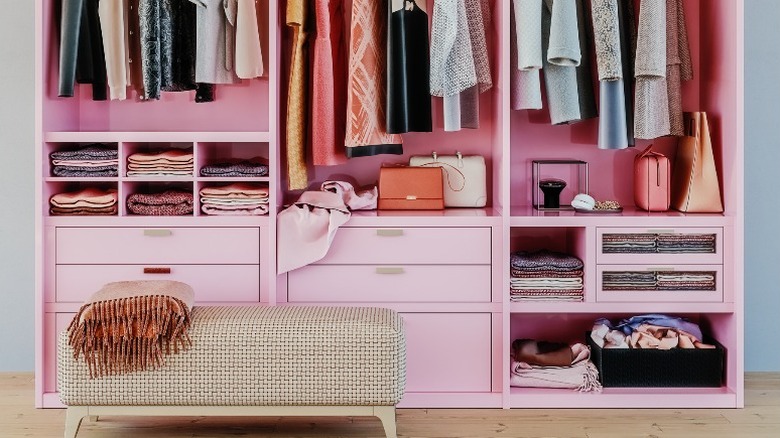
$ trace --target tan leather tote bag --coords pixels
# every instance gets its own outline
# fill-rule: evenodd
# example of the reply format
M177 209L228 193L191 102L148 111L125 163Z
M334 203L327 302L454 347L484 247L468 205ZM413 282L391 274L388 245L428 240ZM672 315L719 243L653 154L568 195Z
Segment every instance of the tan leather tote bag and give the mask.
M674 169L672 176L672 197L671 204L673 208L685 213L718 213L723 212L723 207L718 176L706 112L686 113L687 135L679 140Z

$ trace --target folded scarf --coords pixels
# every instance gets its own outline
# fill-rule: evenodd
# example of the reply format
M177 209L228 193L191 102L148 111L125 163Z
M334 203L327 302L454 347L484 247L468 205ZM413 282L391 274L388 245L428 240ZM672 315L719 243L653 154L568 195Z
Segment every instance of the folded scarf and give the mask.
M94 144L72 151L61 151L53 152L49 155L52 160L82 160L105 159L118 159L118 149L102 144Z
M225 177L242 177L246 176L257 177L263 177L268 176L269 168L267 165L251 160L243 160L238 162L222 162L203 166L200 170L200 175L204 177L210 177L214 176Z
M83 305L68 327L69 343L73 349L75 358L83 357L93 378L132 372L157 369L164 364L166 355L187 349L191 344L188 334L190 319L189 313L194 301L194 295L191 287L183 283L172 281L125 281L106 284Z
M114 205L118 202L118 195L115 189L102 190L94 188L87 188L74 192L61 193L53 195L50 200L51 206L61 208L107 207Z
M127 207L130 212L137 215L158 216L169 216L188 215L193 213L193 197L192 193L174 190L170 190L162 193L152 194L139 193L131 194L127 199Z

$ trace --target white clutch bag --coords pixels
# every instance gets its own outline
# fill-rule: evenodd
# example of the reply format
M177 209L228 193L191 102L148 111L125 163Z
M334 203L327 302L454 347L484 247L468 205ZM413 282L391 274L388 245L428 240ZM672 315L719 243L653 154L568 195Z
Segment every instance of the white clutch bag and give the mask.
M443 168L444 203L445 207L461 207L474 208L485 207L487 202L487 194L486 185L487 181L485 160L483 156L476 155L472 156L464 156L459 152L454 155L439 155L435 152L430 156L411 156L409 165L419 167L439 167Z

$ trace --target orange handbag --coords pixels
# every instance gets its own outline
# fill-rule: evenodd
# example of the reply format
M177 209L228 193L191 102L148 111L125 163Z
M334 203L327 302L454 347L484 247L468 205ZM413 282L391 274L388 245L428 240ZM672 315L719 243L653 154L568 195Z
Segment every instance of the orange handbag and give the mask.
M695 112L686 115L686 125L689 132L679 140L672 181L672 207L682 212L701 213L718 213L723 212L723 207L718 176L706 112Z
M439 210L444 209L443 182L443 175L441 167L422 167L389 166L380 168L378 209L383 210Z
M670 182L671 176L669 159L662 154L652 151L652 144L646 149L634 158L634 193L635 205L639 208L648 211L665 211L669 210L670 204Z

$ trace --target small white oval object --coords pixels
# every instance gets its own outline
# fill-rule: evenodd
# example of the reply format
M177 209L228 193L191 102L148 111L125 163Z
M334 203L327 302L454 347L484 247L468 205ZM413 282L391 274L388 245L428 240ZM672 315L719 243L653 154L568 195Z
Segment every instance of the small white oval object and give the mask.
M576 195L571 204L573 208L584 210L594 210L596 202L594 198L586 194L582 193L577 195Z

